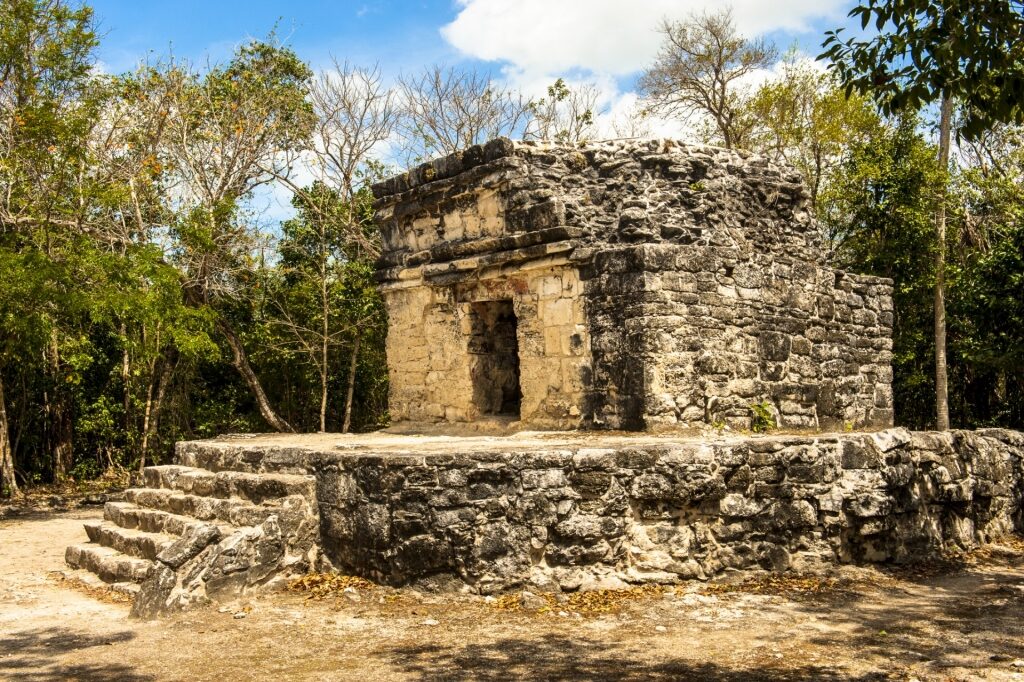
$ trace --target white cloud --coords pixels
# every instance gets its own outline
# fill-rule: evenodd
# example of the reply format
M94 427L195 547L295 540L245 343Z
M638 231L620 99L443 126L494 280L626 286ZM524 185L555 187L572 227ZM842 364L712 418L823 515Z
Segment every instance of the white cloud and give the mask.
M682 19L693 13L722 7L721 1L708 0L459 0L461 8L454 21L440 29L444 38L465 55L487 61L502 61L531 78L536 74L560 73L574 69L621 76L635 73L651 62L659 47L658 25L663 18ZM797 33L810 30L813 20L840 17L846 3L842 0L732 0L734 18L740 33L751 36L778 30Z

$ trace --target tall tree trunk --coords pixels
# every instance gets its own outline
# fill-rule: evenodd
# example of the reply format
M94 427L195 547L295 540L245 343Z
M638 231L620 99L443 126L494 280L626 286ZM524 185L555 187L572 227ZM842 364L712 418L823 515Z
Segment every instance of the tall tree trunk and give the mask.
M9 443L13 457L19 450L20 440L26 430L26 425L28 421L28 392L26 384L25 372L19 372L20 391L21 399L18 401L19 407L15 422L17 431L11 432L11 428L10 417L8 417L8 429Z
M150 371L150 379L148 383L145 404L143 412L142 433L142 437L140 445L140 455L138 468L140 475L146 466L149 436L149 426L152 415L153 408L154 384L157 380L155 376L155 366Z
M937 243L935 267L936 275L934 298L934 314L936 401L936 426L938 430L944 431L949 429L949 414L946 337L945 290L946 224L946 203L947 181L945 176L948 171L952 103L948 96L944 96L941 104L940 119L938 165L943 176L938 208L936 214Z
M131 397L130 374L130 356L127 335L126 325L123 321L120 325L120 333L123 345L121 370L123 394L123 427L126 435L131 432L131 424L130 409Z
M58 481L69 476L73 463L73 431L70 400L61 375L61 363L58 343L55 334L50 337L47 355L48 370L50 375L52 391L48 405L49 417L50 443L53 465L54 479Z
M0 496L13 496L18 493L18 488L15 475L12 449L11 445L2 376L0 376Z
M321 350L320 372L321 380L320 433L326 432L326 418L328 399L328 361L330 340L329 331L329 298L327 294L327 279L322 268L320 277L322 311Z
M344 417L342 433L348 433L350 429L356 370L358 355L360 348L361 334L357 331L351 356Z
M146 466L147 454L150 441L158 432L160 415L167 391L177 364L177 360L168 358L164 362L157 386L155 399L151 398L153 389L152 384L150 385L146 408L140 452L139 470L140 475Z
M241 341L227 322L222 319L218 321L218 326L225 337L232 351L234 365L245 381L257 402L261 414L271 427L280 432L294 432L293 428L282 418L274 410L257 376L251 367Z
M326 432L326 418L328 399L328 385L327 358L328 354L327 350L327 341L325 340L323 346L320 372L321 384L321 395L319 431L322 433Z

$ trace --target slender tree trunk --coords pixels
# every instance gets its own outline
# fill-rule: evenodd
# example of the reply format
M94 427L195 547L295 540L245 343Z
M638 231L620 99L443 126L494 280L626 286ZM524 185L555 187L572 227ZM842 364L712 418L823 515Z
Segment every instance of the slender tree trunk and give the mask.
M177 362L176 360L166 359L160 374L155 400L151 398L147 400L146 412L142 438L139 470L140 474L145 469L149 442L157 434L159 426L159 419L169 385L170 385ZM149 395L152 396L152 383L149 389Z
M321 380L320 433L326 432L326 418L328 399L328 360L330 339L329 334L329 298L327 292L327 277L322 267L320 280L322 303L322 326L321 335L322 339L320 368Z
M8 416L8 432L10 448L12 452L12 458L19 450L20 440L27 427L28 415L27 407L29 402L24 371L19 373L20 391L20 396L18 414L15 421L16 429L12 435L10 428L11 424Z
M146 399L143 415L142 436L140 447L140 456L138 469L140 473L145 469L147 456L149 435L149 427L152 414L154 387L156 380L154 368L151 372L150 379L148 383Z
M53 473L56 481L68 477L73 464L73 454L71 409L69 397L63 386L60 363L59 349L56 336L52 334L48 347L47 357L52 389L49 405L50 427L50 443L53 461Z
M322 365L320 373L321 377L321 393L320 416L320 426L319 431L322 433L326 432L326 418L328 399L328 386L327 357L327 342L325 341L322 350Z
M154 347L157 351L148 363L148 378L146 390L146 396L143 413L140 447L140 456L139 469L140 475L145 467L148 448L148 441L149 425L152 413L154 386L157 381L156 370L159 362L160 336L160 326L158 322L156 330L156 342ZM141 329L142 348L147 348L148 337L146 324L143 323Z
M0 376L0 496L13 496L18 493L18 488L15 475L13 457L12 452L2 376Z
M295 432L287 421L280 417L273 408L257 376L249 363L242 343L228 323L222 319L218 321L218 326L225 337L232 351L234 365L245 381L257 402L261 414L271 427L280 432Z
M131 399L130 370L130 356L127 337L127 331L125 323L122 322L120 326L120 333L124 346L122 352L122 364L121 368L123 395L123 427L127 439L132 429L132 421L130 413Z
M357 331L351 356L344 417L342 433L348 433L350 429L353 398L358 355L360 348L361 334Z
M946 224L946 194L947 182L945 175L948 171L952 103L948 96L944 96L941 105L940 120L938 165L943 176L938 209L936 215L937 243L935 264L936 276L934 299L934 315L936 399L936 426L938 430L944 431L949 429L949 414L946 337L945 290Z

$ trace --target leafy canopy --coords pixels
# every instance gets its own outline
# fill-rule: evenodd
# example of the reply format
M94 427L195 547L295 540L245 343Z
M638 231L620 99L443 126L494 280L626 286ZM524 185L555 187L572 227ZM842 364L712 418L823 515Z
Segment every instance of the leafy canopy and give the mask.
M843 41L841 29L827 32L820 58L829 59L848 93L855 91L872 95L887 115L906 110L918 111L924 106L945 97L965 103L967 112L957 133L972 140L998 122L1024 123L1024 2L1020 0L863 0L848 15L860 20L862 30L872 25L877 33L869 38L851 37Z

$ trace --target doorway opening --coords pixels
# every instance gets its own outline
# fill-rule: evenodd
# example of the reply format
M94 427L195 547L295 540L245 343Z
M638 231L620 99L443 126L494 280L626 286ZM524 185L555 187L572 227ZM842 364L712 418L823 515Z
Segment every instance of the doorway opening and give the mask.
M468 350L471 356L471 370L474 403L482 415L519 417L522 400L517 333L517 321L511 300L471 302L469 312L471 333L468 344Z

